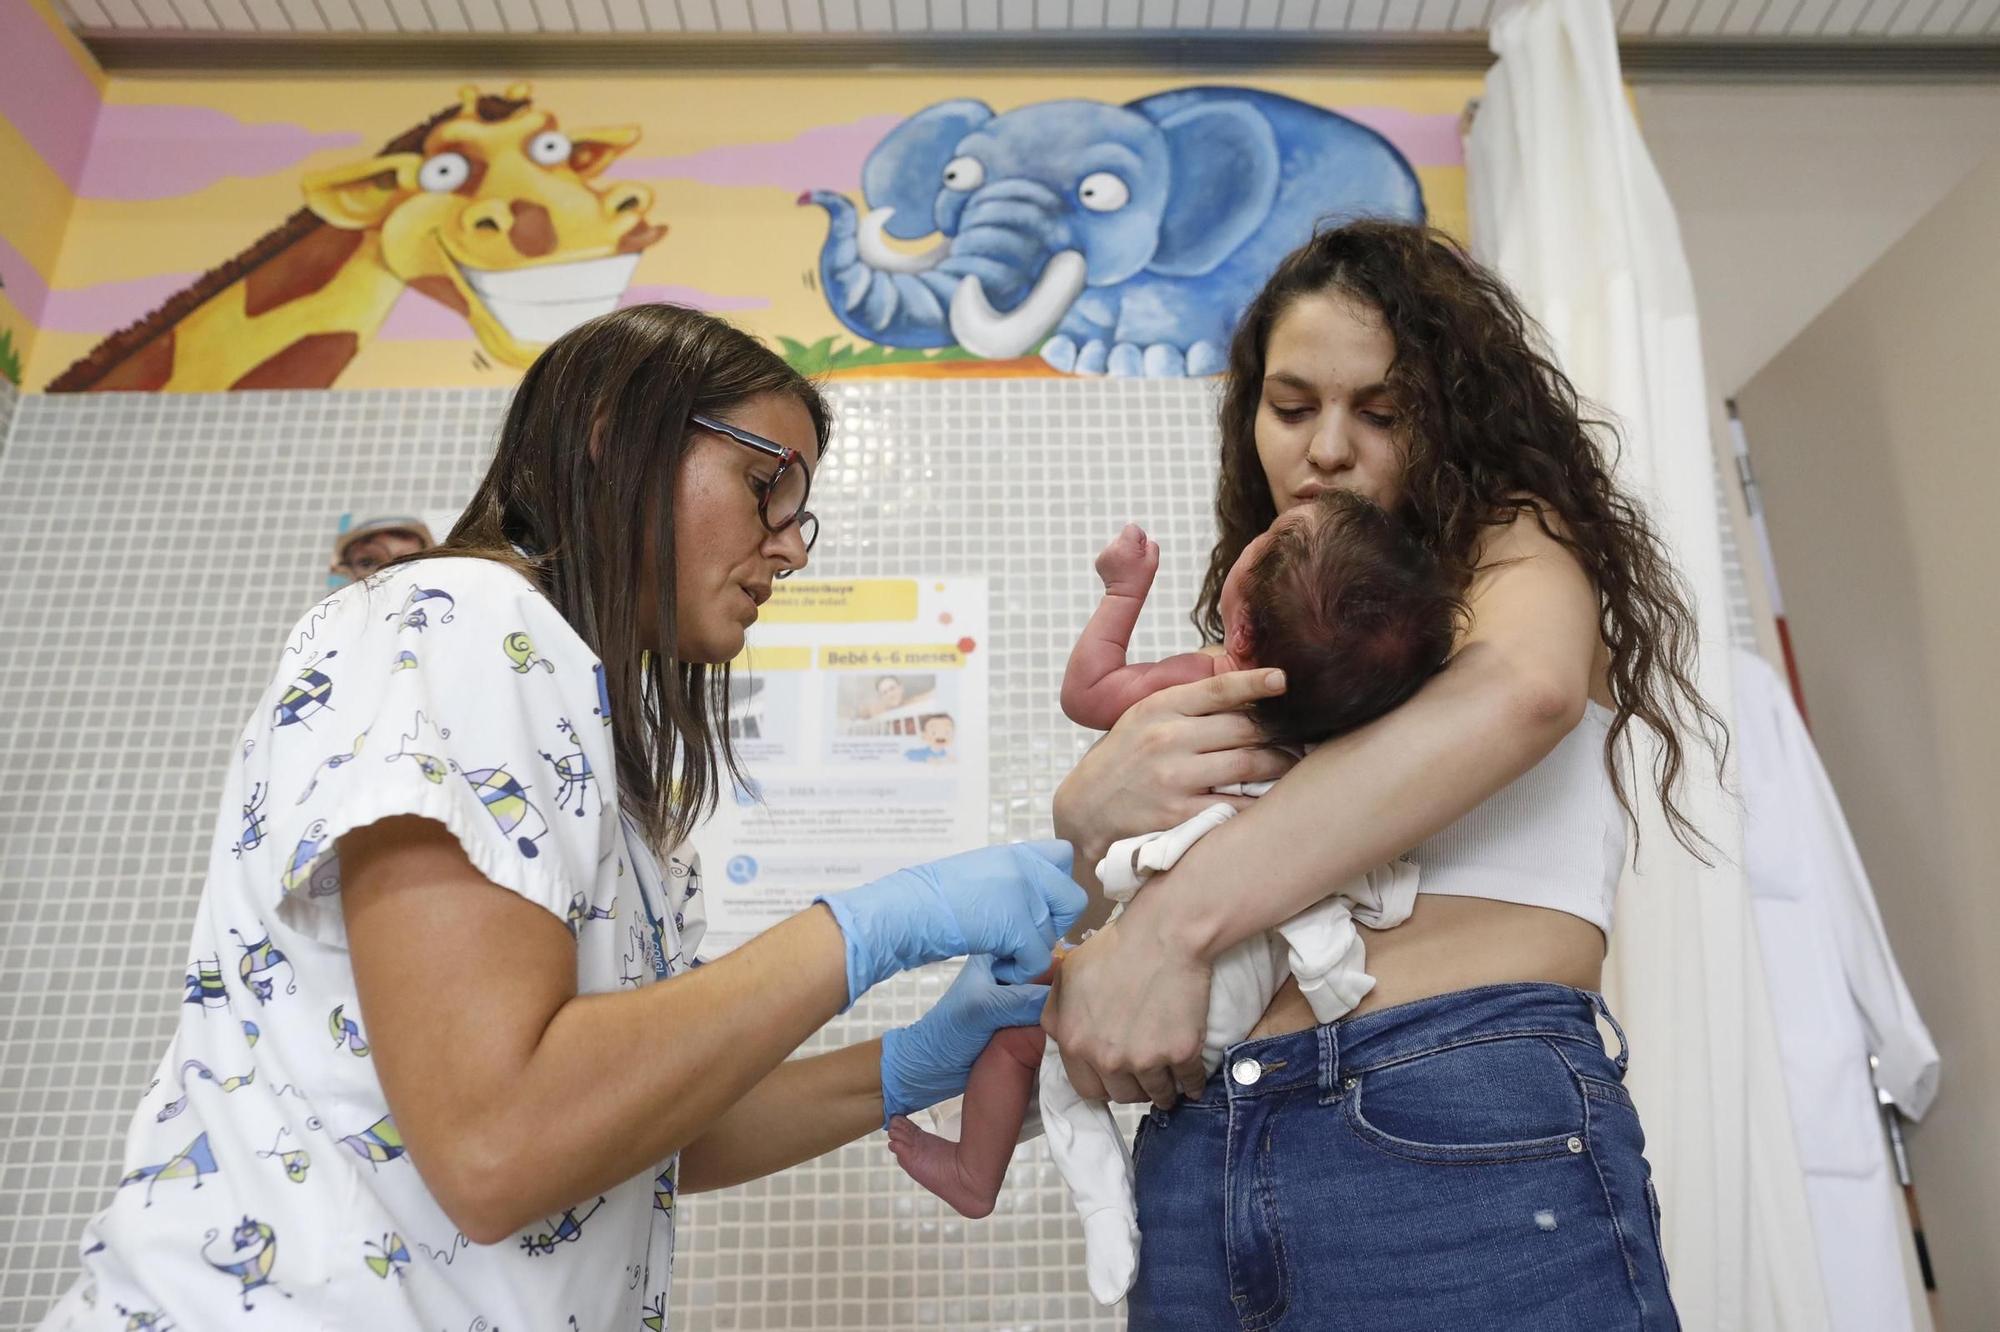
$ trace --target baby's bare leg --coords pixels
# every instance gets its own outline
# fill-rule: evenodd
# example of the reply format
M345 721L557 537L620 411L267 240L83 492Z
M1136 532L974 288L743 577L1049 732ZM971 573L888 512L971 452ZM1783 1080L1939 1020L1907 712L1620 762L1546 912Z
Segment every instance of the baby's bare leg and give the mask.
M991 1214L1035 1087L1047 1037L1039 1026L1000 1029L973 1065L966 1087L960 1142L954 1143L921 1129L903 1115L893 1119L888 1130L891 1153L909 1175L964 1216L976 1219Z

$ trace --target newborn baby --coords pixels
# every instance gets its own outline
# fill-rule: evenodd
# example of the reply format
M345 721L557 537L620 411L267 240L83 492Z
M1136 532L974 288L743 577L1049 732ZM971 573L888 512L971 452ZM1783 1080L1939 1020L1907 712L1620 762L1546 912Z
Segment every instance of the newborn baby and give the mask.
M1266 742L1297 749L1354 729L1404 702L1443 664L1451 649L1461 609L1435 559L1384 512L1360 496L1332 490L1281 517L1243 550L1220 590L1224 637L1219 647L1154 663L1127 664L1126 649L1158 567L1159 547L1129 525L1096 561L1106 592L1070 656L1061 694L1064 712L1077 723L1107 730L1128 707L1155 691L1225 671L1275 666L1286 671L1286 693L1252 706ZM924 1131L902 1116L890 1124L890 1149L907 1173L969 1217L990 1213L1025 1116L1038 1067L1042 1125L1084 1222L1092 1294L1108 1306L1126 1294L1136 1272L1138 1237L1129 1153L1106 1104L1081 1100L1039 1028L1014 1028L997 1033L969 1075L958 1143ZM1372 987L1356 922L1381 930L1402 923L1415 903L1417 869L1401 860L1342 886L1276 929L1245 941L1216 959L1204 1043L1205 1066L1213 1074L1227 1048L1246 1037L1288 975L1295 975L1319 1022L1330 1022L1354 1008ZM1234 815L1233 806L1220 801L1176 828L1119 841L1096 867L1107 897L1122 905L1152 873L1166 871L1200 837ZM1261 796L1269 783L1220 793Z

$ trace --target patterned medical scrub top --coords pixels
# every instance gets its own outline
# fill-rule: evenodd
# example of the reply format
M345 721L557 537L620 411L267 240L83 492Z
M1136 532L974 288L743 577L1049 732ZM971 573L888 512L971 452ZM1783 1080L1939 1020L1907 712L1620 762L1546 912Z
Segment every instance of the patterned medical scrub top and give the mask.
M699 868L693 856L670 856L664 876L634 823L620 816L603 668L552 605L507 566L456 557L396 568L328 597L298 624L233 758L194 929L177 1032L133 1118L116 1196L83 1235L84 1275L48 1316L45 1329L432 1332L585 1332L666 1327L673 1247L675 1160L544 1219L499 1245L470 1245L430 1195L411 1162L376 1075L345 941L336 838L389 815L420 815L445 825L484 877L552 912L575 937L580 992L646 985L689 966L704 929Z

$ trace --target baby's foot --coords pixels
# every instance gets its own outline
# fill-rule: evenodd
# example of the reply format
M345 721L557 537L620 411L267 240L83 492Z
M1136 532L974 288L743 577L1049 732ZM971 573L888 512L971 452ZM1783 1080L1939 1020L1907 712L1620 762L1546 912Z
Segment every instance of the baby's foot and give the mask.
M966 1178L959 1161L959 1145L919 1128L906 1116L895 1116L887 1129L890 1152L908 1175L967 1218L981 1219L993 1212L998 1187L984 1188Z
M1137 524L1128 524L1098 556L1095 567L1109 594L1133 596L1143 599L1149 591L1158 568L1160 549Z

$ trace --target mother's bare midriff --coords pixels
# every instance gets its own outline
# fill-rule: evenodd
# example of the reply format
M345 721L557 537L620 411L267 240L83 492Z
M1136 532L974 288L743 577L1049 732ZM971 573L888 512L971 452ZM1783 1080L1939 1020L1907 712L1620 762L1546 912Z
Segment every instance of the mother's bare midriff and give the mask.
M1378 983L1354 1012L1358 1014L1476 986L1514 982L1547 982L1595 990L1601 985L1605 936L1591 923L1561 911L1484 899L1420 894L1411 918L1391 931L1362 930L1367 950L1367 968ZM1286 981L1251 1034L1256 1039L1315 1026L1315 1018L1294 981Z

